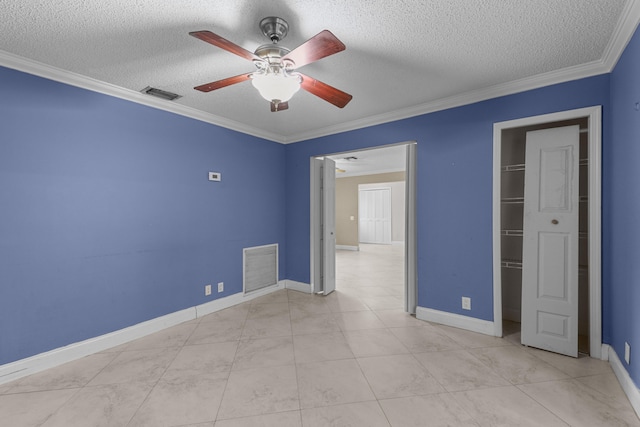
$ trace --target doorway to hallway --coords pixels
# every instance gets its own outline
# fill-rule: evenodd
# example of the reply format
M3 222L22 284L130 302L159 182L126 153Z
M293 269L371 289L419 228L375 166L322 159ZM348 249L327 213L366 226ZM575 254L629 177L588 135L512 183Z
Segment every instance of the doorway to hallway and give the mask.
M416 155L415 142L410 142L356 152L346 152L311 158L311 182L310 219L311 227L310 270L312 292L328 295L335 289L337 269L335 250L349 249L355 252L359 252L360 241L358 235L358 189L361 182L351 183L354 190L353 195L344 199L354 201L356 206L344 212L338 211L340 207L337 182L346 177L346 172L355 164L352 178L358 181L365 179L364 184L387 182L381 178L399 171L402 175L401 179L387 179L387 181L404 181L402 206L403 210L402 240L394 241L396 248L401 255L401 278L403 285L401 294L403 310L415 314L417 289L416 282L416 204ZM398 167L393 171L380 166L391 158L390 152L395 152L398 158ZM356 230L348 244L339 243L349 233L344 230ZM338 180L335 172L328 175L330 162L335 162L331 169L343 175ZM328 230L334 238L330 239L325 238ZM329 206L336 207L330 212L326 211ZM372 164L379 166L371 168ZM327 185L331 191L326 191Z

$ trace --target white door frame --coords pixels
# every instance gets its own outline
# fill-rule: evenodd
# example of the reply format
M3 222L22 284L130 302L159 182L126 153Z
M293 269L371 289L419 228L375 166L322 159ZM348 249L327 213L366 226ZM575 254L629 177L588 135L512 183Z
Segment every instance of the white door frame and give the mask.
M405 252L404 256L405 270L405 310L414 315L417 298L417 248L416 221L417 193L415 189L417 178L416 141L409 141L403 143L391 145L403 145L407 147L407 164L405 180L406 191L405 204L405 215L406 219L405 228ZM314 173L315 164L314 159L324 155L310 157L310 269L311 293L316 292L319 286L320 264L320 255L316 247L319 240L320 220L320 194L317 173ZM386 147L384 146L362 148L356 151ZM327 155L335 155L344 153L328 153Z
M589 223L588 227L589 237L589 279L590 357L601 359L603 355L602 348L602 310L601 306L602 294L601 269L602 269L601 252L602 240L601 236L602 174L601 160L602 140L602 110L601 106L590 107L501 122L494 123L493 150L493 280L494 336L502 336L502 291L501 268L501 239L500 235L501 223L500 195L501 189L501 162L502 130L560 121L588 117L588 143Z
M415 316L417 307L417 199L417 145L416 142L406 145L405 190L405 311Z

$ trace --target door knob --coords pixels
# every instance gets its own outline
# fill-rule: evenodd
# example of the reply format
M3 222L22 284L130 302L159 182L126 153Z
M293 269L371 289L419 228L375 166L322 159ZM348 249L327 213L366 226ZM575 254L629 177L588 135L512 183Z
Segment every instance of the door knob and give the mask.
M560 222L556 219L554 219L550 222L554 225L556 225Z

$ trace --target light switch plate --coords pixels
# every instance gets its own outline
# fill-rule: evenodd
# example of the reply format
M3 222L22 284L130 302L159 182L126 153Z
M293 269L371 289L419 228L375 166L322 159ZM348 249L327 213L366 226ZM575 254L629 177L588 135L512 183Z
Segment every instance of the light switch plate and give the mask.
M209 181L221 181L221 173L217 172L209 172Z

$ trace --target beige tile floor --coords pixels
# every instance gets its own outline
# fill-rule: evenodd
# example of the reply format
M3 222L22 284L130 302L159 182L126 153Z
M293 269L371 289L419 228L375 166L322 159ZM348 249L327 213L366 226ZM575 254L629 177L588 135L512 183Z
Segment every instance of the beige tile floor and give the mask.
M640 426L608 363L584 357L574 359L520 346L515 333L501 339L416 320L402 312L402 247L366 245L361 252L338 252L338 291L324 298L286 290L210 315L86 358L0 386L0 426L171 426L228 427L251 426L463 426Z

